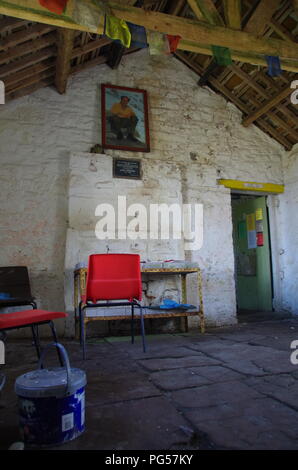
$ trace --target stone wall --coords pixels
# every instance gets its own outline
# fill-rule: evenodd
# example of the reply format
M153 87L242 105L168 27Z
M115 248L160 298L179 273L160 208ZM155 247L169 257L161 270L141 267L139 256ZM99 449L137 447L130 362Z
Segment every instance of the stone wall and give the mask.
M253 125L245 129L241 124L242 113L223 98L207 88L198 88L196 75L173 57L149 57L147 49L125 57L118 70L112 70L104 64L71 77L66 95L61 96L51 87L0 107L1 212L1 246L0 264L5 265L27 265L30 271L33 291L41 308L64 309L64 266L66 234L72 223L68 219L68 198L69 160L71 155L87 152L96 143L100 142L100 83L106 83L146 89L148 93L151 146L151 152L147 154L129 152L107 151L109 155L142 158L147 169L142 183L134 183L150 199L163 185L163 178L173 177L178 172L183 202L202 202L204 206L204 245L200 251L184 254L199 263L203 271L206 316L209 324L229 324L235 321L234 269L230 198L229 191L217 185L217 178L228 178L277 183L283 183L281 159L284 149ZM155 244L156 257L165 257L164 251ZM140 252L145 248L140 244Z
M283 167L285 182L285 193L279 197L279 210L280 238L279 263L280 265L280 275L282 290L282 308L298 315L298 292L297 288L298 276L298 146L296 143L291 152L287 152L283 160Z

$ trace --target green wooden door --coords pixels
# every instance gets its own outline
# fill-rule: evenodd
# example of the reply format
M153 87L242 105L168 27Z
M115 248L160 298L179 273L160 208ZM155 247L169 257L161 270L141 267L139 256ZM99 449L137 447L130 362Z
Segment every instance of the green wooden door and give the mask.
M265 196L246 199L232 199L232 205L233 227L233 234L235 261L236 293L238 310L265 311L272 311L272 288L270 246L266 200Z

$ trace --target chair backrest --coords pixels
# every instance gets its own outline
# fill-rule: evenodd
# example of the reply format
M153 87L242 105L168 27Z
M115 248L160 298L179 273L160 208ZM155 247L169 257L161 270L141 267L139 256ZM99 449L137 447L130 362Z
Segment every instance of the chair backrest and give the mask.
M0 294L8 294L7 301L10 298L26 300L32 299L28 271L27 267L21 266L13 266L9 267L0 267Z
M94 302L102 300L127 300L131 301L133 299L142 300L142 286L140 266L140 256L135 254L94 254L89 257L87 276L85 300Z

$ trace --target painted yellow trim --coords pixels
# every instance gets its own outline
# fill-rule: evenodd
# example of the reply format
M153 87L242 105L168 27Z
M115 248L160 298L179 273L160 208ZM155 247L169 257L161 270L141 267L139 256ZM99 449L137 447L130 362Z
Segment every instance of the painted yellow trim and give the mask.
M227 188L234 189L249 191L255 191L271 193L284 193L284 185L278 184L268 183L252 182L248 182L235 180L223 179L219 179L218 183L223 185Z

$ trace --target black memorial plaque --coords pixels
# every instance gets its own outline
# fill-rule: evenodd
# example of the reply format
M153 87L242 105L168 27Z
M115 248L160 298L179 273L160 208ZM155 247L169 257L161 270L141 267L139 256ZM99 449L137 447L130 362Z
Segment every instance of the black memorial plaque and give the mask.
M141 161L137 160L114 158L113 163L113 177L120 178L124 178L141 179Z

